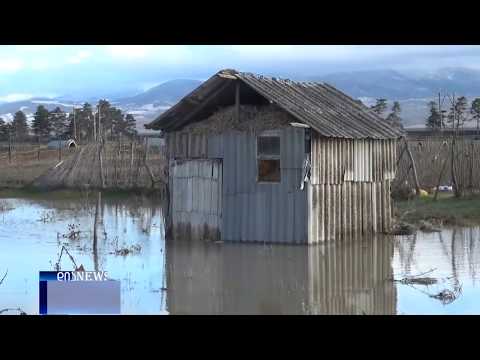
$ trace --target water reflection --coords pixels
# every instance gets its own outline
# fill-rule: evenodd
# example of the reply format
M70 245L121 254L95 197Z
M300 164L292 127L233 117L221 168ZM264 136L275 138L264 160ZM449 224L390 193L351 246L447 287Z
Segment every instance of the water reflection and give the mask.
M38 313L38 270L53 270L63 245L67 247L77 263L87 269L107 270L112 278L121 280L122 314L203 314L480 314L480 291L477 285L480 262L480 227L444 229L441 233L418 233L414 236L396 237L380 237L307 247L302 246L213 243L181 241L165 241L162 206L157 200L136 196L113 198L93 192L73 195L63 194L28 197L8 197L8 210L0 211L0 278L8 268L8 274L0 288L0 309L20 307L30 314ZM438 280L434 283L409 285L391 280L431 271L428 275ZM453 302L443 302L434 296L447 289L455 290L455 286L462 290ZM72 223L80 232L79 238L70 239L67 232ZM61 269L72 270L73 266L67 255L61 258ZM116 251L134 247L140 249L121 256Z
M206 246L197 242L185 242L179 241L167 244L167 259L169 292L167 301L169 311L174 314L359 314L394 314L396 307L396 296L395 287L392 281L392 269L393 243L382 237L363 241L349 242L310 247L298 246L272 246L237 244L211 244Z
M393 266L397 279L402 276L418 274L433 269L432 275L439 281L435 284L430 286L416 287L398 285L398 293L399 303L397 307L398 314L480 314L480 305L475 300L480 296L480 292L476 285L480 263L480 253L478 245L480 238L480 227L458 228L445 229L437 233L424 233L420 232L413 236L395 238L395 245ZM446 290L458 293L458 297L453 302L446 304L433 296Z
M64 245L74 258L77 266L83 265L86 270L101 270L108 271L111 278L121 280L122 314L154 314L165 313L164 269L165 253L161 211L157 200L135 196L119 197L102 196L99 200L98 193L89 193L87 198L85 194L64 194L60 196L53 194L31 198L15 198L11 197L6 199L13 209L0 214L0 272L9 269L8 275L0 289L0 308L13 307L20 307L30 314L38 314L38 271L53 270ZM61 257L60 268L64 270L73 270L74 266L65 252ZM141 251L123 256L116 254L116 249L129 248L137 246ZM80 231L78 237L69 236L69 231Z

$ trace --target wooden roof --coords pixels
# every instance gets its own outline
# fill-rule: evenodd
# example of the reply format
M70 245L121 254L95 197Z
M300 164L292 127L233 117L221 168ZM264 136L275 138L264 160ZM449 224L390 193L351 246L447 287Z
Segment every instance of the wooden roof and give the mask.
M232 70L222 70L209 79L175 105L145 127L147 128L168 131L174 131L193 121L204 109L206 104L220 97L234 82L239 81L247 87L289 113L301 122L310 126L324 136L328 137L366 139L390 139L402 136L402 132L398 129L392 127L382 118L365 106L328 84L312 82L297 82L285 79L274 78Z

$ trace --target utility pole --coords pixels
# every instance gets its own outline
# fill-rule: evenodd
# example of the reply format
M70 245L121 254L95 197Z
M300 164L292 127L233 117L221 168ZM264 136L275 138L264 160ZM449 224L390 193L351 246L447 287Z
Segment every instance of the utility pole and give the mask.
M98 108L98 137L101 142L101 134L102 136L101 131L101 108L100 103L99 101Z
M94 141L95 143L97 139L96 132L96 124L95 115L97 114L93 114L93 133Z
M8 153L9 159L9 165L11 162L11 154L12 148L11 150L12 145L11 136L11 129L9 129L9 149Z
M443 127L443 115L441 111L441 101L440 99L441 95L439 91L438 96L438 111L440 115L440 128L442 131Z
M75 141L77 140L76 131L76 126L75 109L75 105L73 105L73 137Z
M445 127L444 120L444 118L445 110L442 110L442 107L446 97L446 95L445 94L441 100L441 92L439 92L438 95L438 111L440 118L440 129L442 132Z

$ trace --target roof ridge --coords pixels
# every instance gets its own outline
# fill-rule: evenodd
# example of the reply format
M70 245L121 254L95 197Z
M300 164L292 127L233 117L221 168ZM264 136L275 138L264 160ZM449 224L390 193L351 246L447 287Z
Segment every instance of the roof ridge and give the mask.
M311 81L304 81L294 80L286 77L276 76L271 76L250 72L243 72L239 71L236 75L243 75L252 76L259 79L266 79L275 81L284 82L295 84L306 84L315 85L322 84L321 82Z
M201 101L209 98L222 91L224 86L233 80L239 80L266 99L274 102L278 106L299 120L309 125L325 137L391 139L400 137L400 133L371 111L363 104L359 104L355 99L333 86L325 82L307 81L298 81L286 78L261 75L249 72L243 72L232 69L223 69L209 79L149 124L149 128L155 128L170 131L180 128L188 122L199 105L198 101L189 101L196 96Z

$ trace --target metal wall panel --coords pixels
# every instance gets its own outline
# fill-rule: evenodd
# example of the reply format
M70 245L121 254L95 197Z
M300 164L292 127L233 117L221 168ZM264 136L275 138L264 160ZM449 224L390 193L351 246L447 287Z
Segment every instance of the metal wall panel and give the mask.
M220 239L222 211L221 204L218 199L221 198L222 190L222 164L221 160L184 160L184 161L172 161L172 221L174 237L179 238L194 238L216 240Z
M325 241L359 237L377 232L389 232L391 224L390 180L382 182L345 182L341 185L333 184L309 184L307 188L309 193L308 198L308 229L309 243L317 243Z
M192 136L179 133L168 134L167 146L177 150L180 155L187 149L190 156L223 158L223 178L221 194L213 191L213 183L199 179L208 177L208 170L198 162L188 162L186 166L177 167L173 173L182 191L174 193L174 197L180 199L181 204L175 207L177 211L191 211L208 214L221 205L222 215L217 219L223 230L222 238L226 241L312 243L388 230L391 224L390 181L395 175L396 140L346 139L324 138L313 132L311 144L311 183L304 191L300 191L305 154L305 132L303 128L287 127L275 131L281 136L281 183L261 184L257 182L256 132L230 131L219 135L201 136ZM190 141L185 145L186 137ZM183 177L189 178L182 182Z
M257 180L256 134L231 131L222 135L224 167L224 175L223 192L224 196L223 219L223 232L222 237L224 241L265 242L307 243L307 226L306 191L299 190L305 153L304 129L292 128L279 129L278 133L281 137L281 183L259 184Z
M312 184L341 184L345 181L367 182L389 180L393 180L395 176L396 140L348 139L338 139L321 137L318 133L314 133L312 137Z

